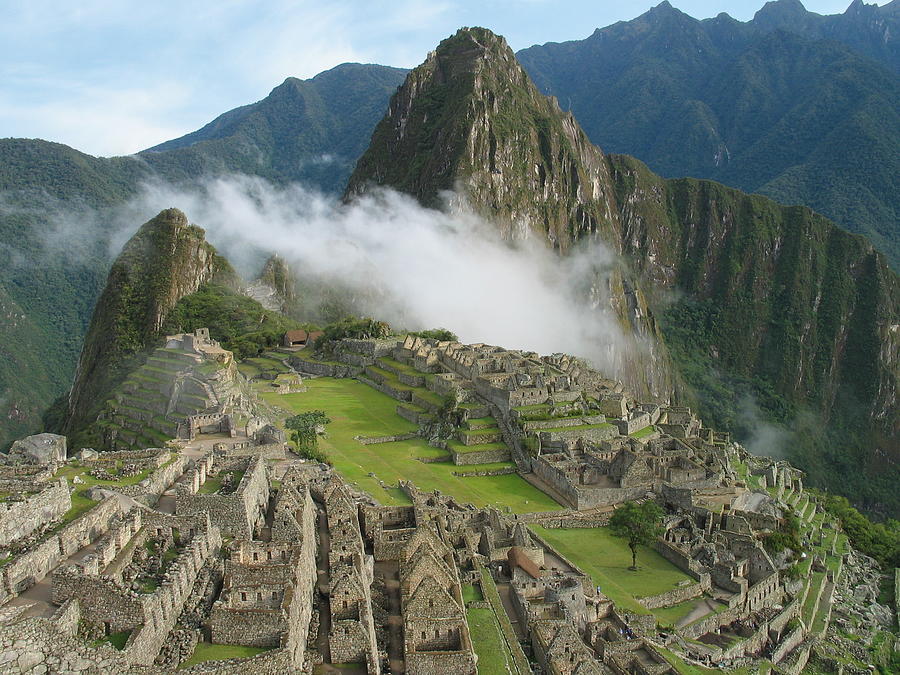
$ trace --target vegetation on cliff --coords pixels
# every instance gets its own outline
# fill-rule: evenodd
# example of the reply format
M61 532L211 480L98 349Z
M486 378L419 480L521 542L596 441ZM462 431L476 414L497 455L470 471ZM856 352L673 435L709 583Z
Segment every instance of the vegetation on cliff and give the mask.
M665 2L634 20L599 29L584 40L533 46L516 54L543 93L557 97L565 108L573 112L593 142L608 151L636 156L662 175L708 177L750 192L759 192L786 204L806 204L854 232L863 233L887 255L895 270L900 263L900 196L894 186L900 167L900 53L890 36L900 28L899 15L888 8L858 3L843 15L824 17L807 11L795 0L768 3L751 22L743 23L724 15L698 22Z
M194 293L183 298L169 311L160 331L162 335L183 332L190 332L203 327L209 328L211 337L219 341L225 349L232 351L237 360L256 356L265 351L281 344L285 331L301 327L300 323L277 312L267 310L257 302L225 286L214 284L207 284Z
M200 286L214 280L224 283L237 283L231 265L207 243L202 228L189 224L185 215L176 209L167 209L143 225L127 243L111 268L106 285L99 299L83 346L75 380L69 398L67 429L73 430L89 419L93 410L123 378L145 350L154 345L169 311L184 297L198 290Z

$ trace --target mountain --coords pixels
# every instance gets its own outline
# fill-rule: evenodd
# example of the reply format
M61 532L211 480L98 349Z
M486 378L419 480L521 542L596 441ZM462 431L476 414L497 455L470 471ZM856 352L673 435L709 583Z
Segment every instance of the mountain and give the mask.
M111 250L115 226L110 212L137 194L143 182L156 179L188 183L210 174L245 172L279 182L303 180L323 191L339 193L405 71L376 65L344 64L304 82L290 77L264 100L226 113L199 131L130 157L98 158L63 145L34 139L0 139L0 250L7 262L0 270L0 313L9 320L0 329L0 354L9 355L0 362L0 447L39 427L41 412L70 387L82 342L112 261Z
M700 22L664 2L634 20L599 29L585 40L534 46L516 54L543 93L554 96L579 119L591 140L610 152L632 154L663 175L709 178L786 203L808 205L851 231L865 234L898 268L900 261L900 195L896 189L896 177L900 172L900 87L897 33L900 29L896 1L881 8L854 3L844 15L825 17L807 12L797 0L781 0L767 4L751 22L741 23L724 14Z
M866 239L846 232L806 207L786 206L706 180L660 178L634 158L606 154L589 144L575 119L537 92L502 39L483 29L464 29L442 43L398 90L350 179L348 198L374 185L390 185L434 206L442 189L456 188L510 237L525 235L515 224L523 223L561 253L560 264L566 264L565 254L578 242L597 235L623 256L634 293L648 302L632 315L646 317L647 325L661 324L664 342L706 417L733 429L740 397L753 396L768 418L803 425L805 435L791 450L817 483L848 492L871 508L897 514L897 398L900 344L896 331L900 309L900 289L896 275Z
M357 158L364 151L371 130L383 114L388 98L405 77L406 70L382 66L347 63L324 72L307 81L289 77L262 101L226 112L199 130L149 149L138 155L158 172L169 178L193 178L199 175L237 172L260 176L275 182L303 181L335 194L342 190Z
M895 72L900 72L900 43L897 38L900 27L900 2L894 0L882 6L875 4L867 5L861 0L853 0L846 11L842 14L824 16L807 11L799 0L776 0L768 2L755 15L752 23L760 32L783 30L816 40L830 40L844 44L865 57L881 62Z
M211 281L234 285L235 277L230 265L206 240L203 229L189 223L186 216L178 209L166 209L142 226L126 244L112 266L104 289L97 303L84 342L69 399L67 425L69 431L78 427L90 416L99 401L120 380L131 364L132 357L147 349L158 334L168 314L181 299L192 294Z
M564 255L578 242L595 236L614 244L621 240L613 184L603 153L591 144L570 113L561 112L557 104L539 93L503 39L484 29L464 29L441 43L422 65L412 71L391 101L388 113L376 127L369 147L359 160L348 184L347 198L359 194L373 185L385 185L414 195L426 206L440 206L444 191L458 189L465 194L468 204L495 223L510 240L537 233ZM618 375L636 391L661 399L669 399L674 388L668 357L660 345L657 325L640 286L626 268L615 269L605 283L618 319L635 347L633 356ZM636 349L637 343L653 345L650 357Z

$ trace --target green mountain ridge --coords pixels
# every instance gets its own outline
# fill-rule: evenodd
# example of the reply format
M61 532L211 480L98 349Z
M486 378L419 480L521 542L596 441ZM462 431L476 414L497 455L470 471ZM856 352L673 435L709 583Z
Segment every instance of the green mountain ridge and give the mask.
M843 15L823 17L805 11L797 0L781 0L763 7L753 21L743 23L724 15L698 22L665 2L634 20L599 29L584 40L533 46L516 54L543 93L557 97L580 121L591 140L608 151L636 156L664 176L710 178L749 192L759 192L785 203L807 205L852 231L866 235L887 256L896 269L900 262L900 198L894 186L900 167L900 87L897 42L891 37L900 27L890 5L880 8L856 3ZM859 45L884 44L889 56L877 57Z
M356 160L365 148L369 132L381 115L388 98L406 74L406 70L384 66L347 63L324 72L308 80L288 78L261 101L226 112L199 130L148 149L138 155L159 173L170 178L188 179L207 174L240 172L263 177L277 183L301 181L335 193L343 188Z
M810 471L814 481L851 494L871 508L896 513L897 399L900 346L895 329L900 313L900 285L884 259L865 238L845 232L808 208L786 206L709 181L692 179L664 180L630 157L606 155L588 143L574 118L538 96L504 41L484 29L463 29L438 47L398 91L349 183L348 197L373 184L392 186L433 205L440 190L454 186L511 237L516 236L516 221L524 222L563 254L577 241L598 235L623 254L637 275L626 277L636 296L651 299L640 313L655 326L657 313L666 317L662 334L676 346L675 365L695 391L705 419L711 402L703 399L705 373L698 379L689 367L698 353L732 381L724 394L736 400L742 392L760 396L767 415L786 422L801 411L809 414L815 437L794 453ZM686 337L675 334L686 313L694 312L700 328ZM658 300L674 294L682 299L669 306ZM842 470L857 469L849 478ZM725 420L713 414L712 424Z

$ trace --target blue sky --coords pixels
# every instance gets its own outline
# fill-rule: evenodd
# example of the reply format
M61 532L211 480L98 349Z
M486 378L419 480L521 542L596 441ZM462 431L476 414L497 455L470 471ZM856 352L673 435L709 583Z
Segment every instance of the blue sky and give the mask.
M633 18L656 4L658 0L318 0L179 0L0 0L0 137L37 137L62 142L94 155L128 154L194 130L228 109L261 99L287 76L306 78L343 62L352 61L411 67L421 62L431 48L462 25L482 25L506 36L514 50L537 43L582 39L598 27ZM748 21L765 0L672 0L674 6L699 19L723 12ZM807 9L823 14L842 13L851 0L806 0Z

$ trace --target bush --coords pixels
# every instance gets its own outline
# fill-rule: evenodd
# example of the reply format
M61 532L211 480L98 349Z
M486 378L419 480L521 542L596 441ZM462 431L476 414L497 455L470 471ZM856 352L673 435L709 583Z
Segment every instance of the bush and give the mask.
M449 330L444 328L436 328L415 332L410 332L409 335L420 337L424 339L431 339L439 341L447 341L454 342L458 341L458 336Z
M372 318L364 318L348 317L329 324L323 329L323 333L316 341L314 347L316 351L329 351L333 342L343 339L377 339L387 337L391 334L391 327L385 322L376 320Z

